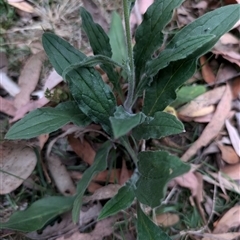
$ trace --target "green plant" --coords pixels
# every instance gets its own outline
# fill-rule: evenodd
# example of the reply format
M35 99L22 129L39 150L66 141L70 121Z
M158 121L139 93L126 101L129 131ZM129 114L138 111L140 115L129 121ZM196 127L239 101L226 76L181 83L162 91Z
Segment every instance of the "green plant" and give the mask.
M138 239L171 239L159 227L155 225L143 211L140 204L144 204L154 208L159 206L164 196L167 182L173 178L189 171L190 166L182 162L178 157L171 155L165 151L148 151L138 152L138 141L167 136L183 132L184 128L182 123L174 116L163 111L168 105L176 99L176 90L196 72L198 58L211 49L221 36L230 29L239 19L240 4L220 8L206 14L179 31L158 55L158 49L162 46L164 37L162 30L171 19L174 9L181 4L183 0L170 1L166 0L156 0L148 9L144 16L143 21L136 31L135 39L137 44L132 48L131 36L129 24L129 13L134 1L123 0L127 49L128 57L124 56L124 50L121 58L112 59L112 51L109 38L99 24L94 23L90 15L85 9L81 7L82 26L89 39L94 55L88 57L65 41L52 33L44 33L42 39L44 48L52 65L68 84L73 100L60 103L56 108L42 108L31 112L13 126L6 135L6 139L26 139L54 131L70 121L82 127L94 122L100 124L108 138L98 151L93 165L86 170L77 186L77 193L71 206L72 210L73 222L78 221L83 196L89 183L96 173L104 170L108 167L107 161L110 151L117 151L117 147L124 148L135 165L135 170L133 176L105 206L100 214L99 219L105 218L129 207L135 198L137 199L137 225ZM99 64L106 73L113 88L103 81L99 72L95 70L94 66ZM119 79L123 76L128 84L128 89L126 99ZM44 218L42 223L29 229L29 231L42 227L48 220L56 216L56 211L52 216L48 215ZM11 223L19 219L19 215L14 215L2 227L13 228ZM144 103L141 111L135 111L135 103L140 97ZM14 229L26 231L26 223L24 227L14 225ZM122 105L117 105L116 97L122 101ZM120 68L122 72L116 71L116 67ZM27 212L23 217L27 219ZM40 211L44 212L43 206ZM63 208L68 210L69 206Z

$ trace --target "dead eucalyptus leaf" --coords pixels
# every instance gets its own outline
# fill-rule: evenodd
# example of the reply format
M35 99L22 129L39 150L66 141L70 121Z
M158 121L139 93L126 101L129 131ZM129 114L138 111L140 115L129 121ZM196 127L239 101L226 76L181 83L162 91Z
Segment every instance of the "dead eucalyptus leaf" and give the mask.
M14 106L12 101L5 99L0 96L0 112L2 112L10 116L14 116L16 112L16 108Z
M184 154L181 158L183 161L187 161L196 154L197 151L201 148L208 145L218 134L219 132L222 128L226 119L228 116L231 109L232 97L231 89L230 88L228 84L224 93L217 107L213 117L211 121L205 128L201 135L193 144Z
M1 167L0 174L1 183L0 186L0 194L7 194L11 192L17 188L22 184L24 180L28 178L34 169L36 165L37 161L36 155L32 148L28 147L25 142L5 142L0 144L0 169Z
M41 71L42 65L46 57L46 55L44 51L42 51L38 53L31 56L27 61L24 66L18 81L18 84L21 90L20 91L15 97L14 102L15 107L18 109L25 105L29 102L31 93L34 91L38 82Z
M156 215L156 223L161 226L165 227L169 227L174 225L179 222L180 219L178 215L173 213L162 213L164 214Z
M212 67L210 67L206 57L205 56L201 56L203 57L200 57L201 70L203 78L204 79L206 83L214 83L216 80L215 74L214 76L212 69L210 68Z
M201 95L196 98L189 103L183 106L179 111L179 115L190 117L194 117L203 116L213 112L214 109L213 108L211 105L217 104L219 102L223 95L226 88L225 86L221 86L221 87L216 88ZM200 114L194 114L196 113L205 108L208 110ZM209 111L208 107L211 106Z
M29 13L33 13L34 12L34 8L27 2L23 0L19 1L12 0L8 0L8 3L12 6L17 8L21 10Z
M218 146L221 151L222 157L223 160L229 164L234 164L238 163L240 159L233 148L231 146L227 146L220 143L218 143Z
M204 238L201 239L204 240L233 240L240 236L240 233L234 232L228 232L230 233L214 234L210 234L206 233L204 234Z
M222 172L231 178L231 179L236 180L240 180L240 163L238 163L234 165L223 166L225 167L221 168L221 172Z
M59 192L66 196L73 195L75 194L76 190L76 188L65 166L61 161L57 155L55 155L51 154L51 155L46 156L47 165L56 186Z
M226 127L228 131L229 136L234 149L235 149L237 155L240 157L240 138L238 133L236 129L237 128L235 128L230 124L229 120L226 120L225 123Z
M225 233L231 228L240 226L240 205L238 205L233 207L224 214L220 220L214 223L215 229L214 227L213 233Z

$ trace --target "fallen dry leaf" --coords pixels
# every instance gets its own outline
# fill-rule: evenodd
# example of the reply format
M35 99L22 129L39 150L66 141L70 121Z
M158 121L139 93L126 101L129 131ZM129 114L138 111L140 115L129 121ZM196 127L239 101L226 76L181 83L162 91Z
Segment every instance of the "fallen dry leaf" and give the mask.
M14 102L15 107L18 109L25 105L29 102L31 93L34 91L38 82L41 71L42 65L46 57L46 55L44 51L42 51L38 53L33 55L29 58L25 64L18 80L18 84L21 90L20 91L15 97Z
M232 64L228 63L225 63L221 64L217 73L216 78L216 82L219 83L223 83L235 77L239 74L235 67Z
M10 116L14 116L16 112L16 108L14 106L12 101L5 99L0 96L0 112L2 112Z
M101 240L106 236L110 235L113 231L115 229L111 226L115 223L117 219L114 215L114 217L110 217L101 221L99 221L96 225L94 230L90 233L84 233L76 232L71 236L69 237L65 236L67 237L62 236L56 239L57 240Z
M229 164L234 164L238 163L240 159L238 155L237 155L235 151L231 146L227 146L220 143L218 143L218 146L221 151L221 155L223 160Z
M204 234L204 238L203 236L202 240L233 240L237 238L239 235L240 237L240 233L234 232L228 232L230 233L216 234L207 234L209 233Z
M122 162L122 166L120 174L119 184L122 185L127 181L128 181L131 176L130 174L129 176L129 169L128 171L126 164L126 162L123 158Z
M232 44L237 44L238 46L239 42L239 39L232 34L230 33L226 33L219 39L220 41L223 45Z
M49 134L43 134L39 136L38 135L39 146L41 150L42 150L45 144L48 140L49 138Z
M225 122L226 127L228 131L229 136L233 147L236 152L236 153L240 158L240 138L238 133L236 129L236 128L233 127L230 123L228 119Z
M234 100L238 98L239 98L240 94L240 77L236 77L232 82L231 80L231 86L233 97Z
M66 196L73 195L75 194L76 190L76 188L65 166L61 161L57 155L47 155L46 158L47 165L50 173L59 192Z
M205 175L203 175L203 180L207 182L215 185L220 187L224 193L226 188L227 190L235 192L239 194L240 194L240 186L233 181L228 178L222 174L212 173L214 172L209 172L207 173L211 176Z
M11 192L17 188L22 184L24 180L28 178L34 169L36 165L37 161L36 155L32 148L28 147L25 142L14 142L10 141L12 142L7 142L1 143L0 148L0 169L1 167L0 176L1 181L0 188L0 194L7 194Z
M231 109L232 96L231 91L229 85L227 85L224 94L217 107L213 117L211 121L205 128L201 135L193 144L184 154L181 158L184 162L185 161L191 160L189 159L194 156L199 149L205 146L211 142L218 134L224 125L224 123Z
M240 180L240 163L238 163L234 165L223 166L225 167L221 168L221 172L222 172L231 178L231 179L236 180Z
M216 80L216 78L211 68L208 63L207 58L205 56L201 56L203 57L200 57L201 70L203 78L206 82L207 83L214 83Z
M74 137L74 135L69 135L68 137L68 141L72 148L75 153L85 162L90 165L92 165L93 164L96 153L95 151L87 140L84 139L80 140L79 139Z
M21 10L29 13L33 13L34 12L34 8L27 2L23 0L19 1L13 0L8 0L8 3L12 6L17 8Z
M226 88L225 86L221 86L221 87L216 88L205 93L199 96L193 100L189 103L183 106L178 112L180 116L193 117L197 117L206 115L210 113L214 110L212 105L216 104L219 102L223 95ZM206 112L204 109L202 113L201 114L202 109L203 109L206 108ZM210 107L210 108L207 107L211 106ZM199 111L200 113L200 114L198 113Z
M220 220L214 223L215 229L214 227L213 233L217 234L218 233L225 233L231 228L240 226L240 205L238 205L233 207L229 210L222 216Z
M180 219L178 215L173 213L164 213L162 214L156 215L156 224L160 226L167 227L173 226L174 225L179 222Z

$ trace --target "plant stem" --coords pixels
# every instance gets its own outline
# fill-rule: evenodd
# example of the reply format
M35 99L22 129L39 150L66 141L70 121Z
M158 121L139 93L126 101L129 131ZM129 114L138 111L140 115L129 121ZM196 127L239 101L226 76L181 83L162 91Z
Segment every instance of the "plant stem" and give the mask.
M130 23L129 18L130 12L129 7L128 0L123 0L123 9L124 15L125 27L127 42L128 53L129 69L130 70L128 74L128 92L126 100L124 104L125 109L129 112L132 112L131 107L132 109L133 101L135 86L135 74L134 63L133 54L131 34Z

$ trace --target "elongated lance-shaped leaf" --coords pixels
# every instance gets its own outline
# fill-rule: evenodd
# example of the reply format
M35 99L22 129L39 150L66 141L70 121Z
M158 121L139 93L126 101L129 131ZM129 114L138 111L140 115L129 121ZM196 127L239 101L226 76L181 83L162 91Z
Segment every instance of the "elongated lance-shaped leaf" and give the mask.
M145 120L145 115L141 112L140 112L136 114L132 114L128 112L126 112L122 106L118 106L120 107L117 107L113 117L110 117L110 120L112 127L113 134L115 138L118 138L126 134L130 131L135 127L140 124Z
M10 129L5 136L6 139L27 139L39 136L40 134L44 134L53 132L60 128L67 123L71 122L79 126L84 126L88 125L91 121L78 107L76 103L72 101L64 102L59 104L54 108L49 107L37 109L29 113L22 119L13 125Z
M100 220L113 215L117 213L122 210L126 209L126 208L130 207L135 197L135 195L134 191L136 187L135 185L138 178L139 177L137 173L135 172L125 185L119 189L118 193L111 199L105 204L99 215L98 220Z
M94 54L97 55L102 55L106 56L110 58L112 57L112 52L109 38L103 29L100 25L94 22L89 12L88 12L83 8L81 8L80 11L82 19L82 26L87 35ZM107 73L109 79L113 84L115 89L119 92L120 90L120 86L118 81L119 77L118 73L114 70L113 66L110 66L102 62L101 66L103 70Z
M146 120L141 124L134 128L132 133L133 135L137 140L154 138L158 138L158 139L166 136L180 133L184 131L184 125L174 116L168 113L162 112L156 112L153 119L149 120Z
M182 59L183 59L194 53L198 49L210 42L215 38L215 35L207 34L205 35L188 37L187 39L182 39L177 42L176 43L172 49L168 45L167 48L160 53L158 57L150 61L146 64L146 73L147 77L152 77L157 74L160 70L169 65L170 62L176 61ZM195 56L198 57L200 56Z
M139 163L138 161L138 168L140 176L138 181L136 185L137 187L135 193L138 200L142 203L154 208L160 205L163 198L165 194L166 185L170 180L187 172L190 170L190 166L182 162L178 157L171 155L165 151L145 151L138 154Z
M108 34L110 40L110 44L112 49L112 58L115 62L116 61L121 64L127 61L127 49L124 31L121 18L118 13L114 11L112 14L111 25Z
M87 35L94 54L96 55L99 54L107 56L111 58L112 55L111 46L109 42L109 38L101 26L93 21L92 17L88 11L82 7L80 8L80 12L82 19L82 26Z
M45 51L51 63L59 75L62 75L64 69L77 62L81 62L86 56L81 52L76 49L66 41L54 34L50 33L44 33L42 37L42 43Z
M91 56L86 58L80 62L75 63L71 65L65 69L64 70L62 74L63 78L65 79L67 74L71 71L74 70L76 70L82 68L93 67L97 65L97 64L101 64L101 63L109 65L114 65L119 67L123 69L124 69L124 66L123 66L117 62L112 60L112 59L103 55L99 55L95 56Z
M105 131L109 133L111 132L111 128L109 120L109 117L112 116L115 109L115 98L109 86L103 82L100 73L91 67L89 68L82 68L77 70L73 70L66 75L65 76L69 84L70 90L74 98L82 112L86 114L91 120L102 125ZM80 58L81 53L70 45L65 41L57 36L52 34L44 34L43 37L44 47L47 54L54 68L59 69L59 74L63 74L64 70L73 64L80 62L86 57Z
M138 204L137 207L137 232L138 234L137 239L140 240L171 240L171 239L159 226L155 225L149 217L145 215L145 214L142 210L140 204Z
M170 103L176 99L176 95L175 90L191 77L195 73L197 65L196 60L192 59L183 59L185 60L180 60L172 63L167 67L163 69L155 76L151 85L146 88L144 104L143 111L146 115L150 116L154 116L155 112L163 111Z
M146 61L151 59L151 57L155 50L161 46L163 42L163 35L162 30L171 19L173 14L173 10L181 4L184 0L177 0L173 1L165 0L155 0L153 4L147 10L143 17L143 20L139 27L137 28L135 37L136 41L134 48L134 55L136 74L136 80L138 84L141 76L144 72L145 68Z
M23 211L18 211L14 213L10 218L8 222L0 224L0 229L10 229L23 232L30 232L38 230L44 227L44 225L57 216L65 212L69 211L72 207L74 199L73 197L52 196L50 197L43 198L33 203L30 207Z
M112 146L111 142L107 141L101 147L97 152L96 156L95 157L93 165L86 170L83 175L81 180L80 181L77 186L77 193L73 206L72 214L73 222L77 223L79 219L80 210L82 205L82 199L85 192L90 182L96 174L106 169L107 167L107 160L109 152Z
M111 134L111 125L109 119L110 115L112 117L115 110L116 102L115 98L109 86L105 83L103 81L100 74L92 68L82 68L79 70L73 70L66 75L66 79L69 85L69 88L71 92L73 97L78 104L79 108L93 121L101 124L104 130L110 134Z

